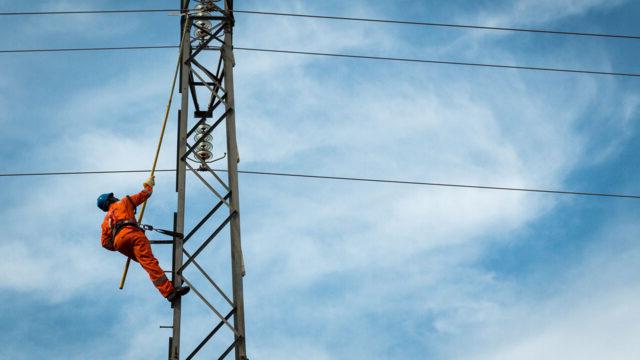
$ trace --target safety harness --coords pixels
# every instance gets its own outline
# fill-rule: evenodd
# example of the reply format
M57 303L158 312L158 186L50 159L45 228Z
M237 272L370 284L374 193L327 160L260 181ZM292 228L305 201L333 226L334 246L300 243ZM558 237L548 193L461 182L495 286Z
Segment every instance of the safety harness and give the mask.
M140 227L143 230L153 231L176 238L184 239L184 235L180 232L176 232L164 229L158 229L153 227L153 226L145 224L141 224Z
M176 238L182 239L185 236L181 233L172 231L164 229L157 229L150 225L146 224L140 224L134 219L132 220L121 220L114 223L111 227L111 236L109 240L109 245L111 249L115 249L114 243L117 235L123 228L127 227L131 227L145 231L155 231L161 234L167 235ZM137 209L129 195L126 196L130 203L132 207L135 215Z
M137 222L128 220L117 221L113 228L111 240L112 244L115 238L120 231L125 227L133 227L139 229L143 231L154 231L166 235L173 237L182 239L185 236L181 233L168 230L155 228L151 225L145 224L138 224Z

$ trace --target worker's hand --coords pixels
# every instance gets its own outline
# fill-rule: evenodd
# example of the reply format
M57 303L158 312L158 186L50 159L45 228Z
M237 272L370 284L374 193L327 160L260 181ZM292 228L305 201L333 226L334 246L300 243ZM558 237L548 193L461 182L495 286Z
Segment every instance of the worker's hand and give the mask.
M155 176L151 176L142 184L147 185L154 188L155 185Z

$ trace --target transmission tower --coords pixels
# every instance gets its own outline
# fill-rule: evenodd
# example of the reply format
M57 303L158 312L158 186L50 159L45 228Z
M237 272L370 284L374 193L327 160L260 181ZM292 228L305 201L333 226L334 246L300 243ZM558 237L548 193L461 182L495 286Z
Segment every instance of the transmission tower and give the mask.
M178 139L176 189L178 198L174 224L175 230L185 234L184 239L174 239L172 274L174 287L185 283L192 288L192 297L197 297L201 305L211 310L211 329L193 349L182 349L186 359L196 359L213 339L231 339L231 343L222 347L218 359L225 359L233 350L236 360L246 360L243 288L244 265L241 247L237 164L239 160L236 139L233 82L233 0L214 1L196 0L180 0L180 7L182 11L181 34L187 34L181 49L180 91L182 96L181 108L178 115ZM185 210L189 210L185 195L187 172L192 172L210 195L212 207L189 231L185 232ZM220 246L214 239L222 238L226 227L230 228L231 269L226 271L225 276L230 277L231 291L230 295L218 278L209 274L212 267L219 270L222 266L208 262L200 256L207 247ZM183 300L179 300L173 304L173 333L169 341L169 360L180 360L181 328L192 329L188 323L194 319L183 318ZM209 166L219 154L213 155L218 149L226 149L227 171L227 181ZM221 281L229 284L228 278Z

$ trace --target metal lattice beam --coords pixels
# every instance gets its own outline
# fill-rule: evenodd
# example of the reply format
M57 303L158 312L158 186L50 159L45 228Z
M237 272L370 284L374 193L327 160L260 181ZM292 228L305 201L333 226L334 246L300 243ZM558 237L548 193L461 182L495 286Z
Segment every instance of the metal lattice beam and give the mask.
M182 59L180 89L182 96L182 107L179 112L176 190L178 194L178 206L175 218L175 230L184 233L185 221L185 212L189 207L185 197L187 171L193 172L201 184L210 191L213 206L192 228L183 239L174 239L172 272L174 286L180 286L183 282L189 285L197 298L216 315L212 320L212 329L185 359L196 359L206 345L226 329L233 337L233 343L225 348L218 358L223 359L234 350L236 360L247 360L245 338L243 286L244 267L240 239L240 220L237 165L239 159L236 141L233 81L233 1L181 0L182 17L181 30L186 26L189 37L181 50ZM202 256L204 249L219 243L212 241L226 228L230 228L231 254L231 295L208 273L210 264ZM174 303L173 335L169 340L169 360L180 360L180 338L181 330L188 327L188 319L182 319L182 301ZM211 141L221 130L225 130L224 142L225 156L214 160ZM226 156L228 172L226 181L208 165L213 161L219 160ZM194 268L207 280L201 284L184 276L184 270ZM185 250L184 243L202 241L193 253ZM230 308L226 316L213 304L221 301ZM212 288L217 299L207 298L207 288ZM214 231L209 230L207 223L214 223ZM222 148L221 144L216 144L216 148ZM191 105L195 111L190 113Z

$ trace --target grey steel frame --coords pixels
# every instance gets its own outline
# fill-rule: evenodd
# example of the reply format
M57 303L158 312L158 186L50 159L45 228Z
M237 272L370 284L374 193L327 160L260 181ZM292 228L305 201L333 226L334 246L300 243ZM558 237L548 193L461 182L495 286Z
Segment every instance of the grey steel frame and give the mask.
M246 360L243 287L244 266L241 247L237 164L239 159L236 141L233 80L233 0L223 0L224 5L220 7L220 1L180 0L180 6L182 10L181 33L186 25L190 41L183 41L180 78L181 108L178 113L178 139L176 189L178 195L177 210L174 216L174 230L185 234L185 202L186 174L189 170L212 192L216 205L181 239L173 238L173 250L172 279L174 286L180 286L185 283L191 287L193 296L197 296L215 315L219 321L212 323L212 329L185 359L195 358L203 348L221 329L226 328L233 333L234 340L218 358L223 359L235 349L235 360ZM230 226L232 294L228 296L196 259L201 253L226 226ZM212 134L224 122L226 130L227 183L202 160L198 169L189 164L190 156L207 135ZM184 276L185 268L196 268L207 281L205 285L210 285L231 309L223 313L211 303L194 283ZM180 347L182 300L177 300L173 305L173 333L169 340L169 360L180 360ZM194 238L203 236L203 225L226 208L229 213L210 235L204 234L205 239L193 253L186 252L184 244ZM199 126L214 118L214 114L220 105L224 106L224 113L217 117L206 133L199 140L189 145L190 138ZM212 10L208 16L193 15L190 4L209 2ZM220 53L215 68L209 69L204 61L198 61L213 52ZM194 29L204 31L209 35L205 40L191 36ZM190 98L193 104L195 124L189 128L189 114ZM213 26L210 30L196 24L197 20L210 20ZM201 98L198 90L206 89L206 99ZM224 195L216 190L216 186L223 189ZM209 180L214 181L212 186Z

